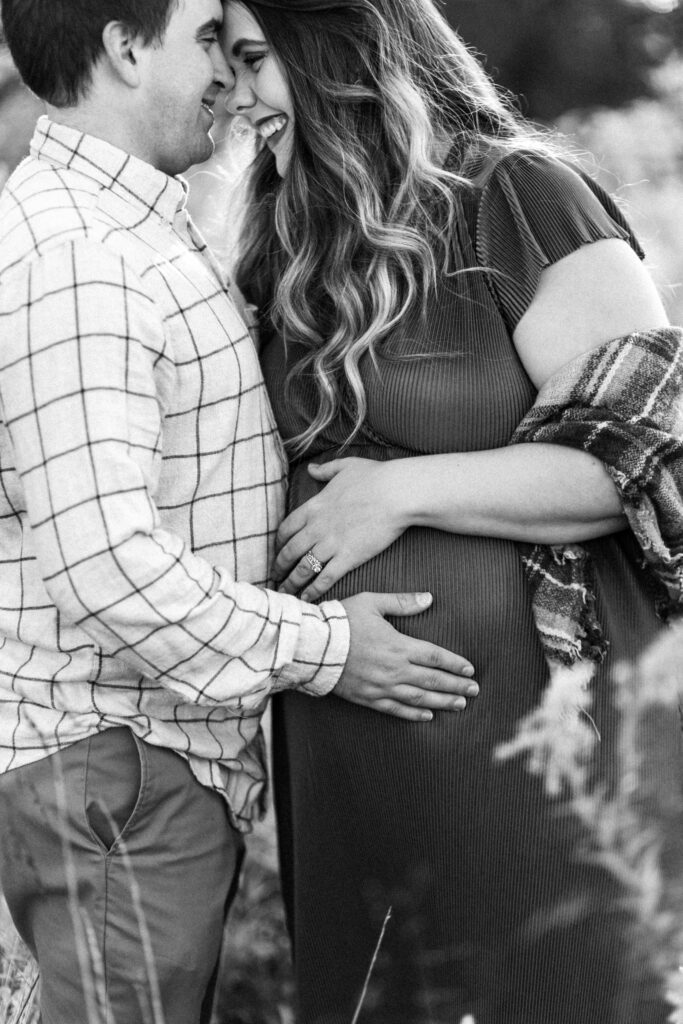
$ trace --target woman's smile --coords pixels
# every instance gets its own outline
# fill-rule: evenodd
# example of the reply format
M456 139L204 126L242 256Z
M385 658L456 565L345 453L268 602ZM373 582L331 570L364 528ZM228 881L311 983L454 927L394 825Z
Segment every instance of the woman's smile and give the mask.
M280 140L283 136L289 123L289 118L283 114L278 114L261 120L255 126L257 132L267 143L272 148L277 145Z
M259 23L242 3L231 3L226 6L222 38L228 64L233 76L232 84L228 88L226 107L231 114L246 118L274 155L277 172L281 177L286 173L291 155L294 118L293 100L288 80L277 58L266 39Z

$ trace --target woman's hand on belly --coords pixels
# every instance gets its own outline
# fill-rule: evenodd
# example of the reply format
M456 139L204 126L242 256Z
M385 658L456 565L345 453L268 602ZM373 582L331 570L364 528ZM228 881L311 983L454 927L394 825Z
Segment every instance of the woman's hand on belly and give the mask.
M358 458L344 458L318 466L311 464L308 471L317 480L327 484L320 492L291 513L281 524L276 541L278 552L274 565L274 578L281 581L279 590L293 595L305 588L300 596L305 600L315 600L329 590L336 582L353 569L365 563L389 546L410 524L404 515L399 473L395 461L383 462ZM324 566L316 575L316 561ZM314 557L307 560L306 553L311 553Z
M601 462L587 452L552 444L528 443L485 451L457 452L395 459L384 462L358 458L339 459L320 466L311 465L308 472L325 487L284 519L277 536L278 552L273 571L283 593L299 593L304 601L317 599L346 574L375 557L411 526L538 544L579 543L622 530L626 524L616 487Z

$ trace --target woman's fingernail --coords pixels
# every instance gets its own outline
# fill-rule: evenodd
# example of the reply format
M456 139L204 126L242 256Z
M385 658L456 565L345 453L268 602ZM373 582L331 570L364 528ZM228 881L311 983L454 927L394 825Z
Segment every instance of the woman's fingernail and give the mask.
M466 665L462 670L461 674L467 677L474 675L474 667L471 665Z
M300 600L307 602L310 600L310 595L308 591L304 591L300 596Z
M479 692L479 688L477 684L471 684L466 690L466 695L471 697L478 696Z
M432 601L432 597L431 593L426 592L416 594L416 598L417 604L421 607L428 607Z
M460 697L454 700L451 705L452 709L459 711L464 710L466 706L466 702L464 698Z
M420 720L425 722L433 720L433 715L431 711L424 711L420 713Z

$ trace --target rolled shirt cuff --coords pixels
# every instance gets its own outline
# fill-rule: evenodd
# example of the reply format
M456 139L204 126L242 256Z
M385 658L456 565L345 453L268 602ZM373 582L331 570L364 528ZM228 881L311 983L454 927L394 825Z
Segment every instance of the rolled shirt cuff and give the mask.
M300 609L300 623L295 649L292 657L273 679L272 693L294 688L313 696L324 696L332 690L340 678L348 657L350 641L350 628L345 609L339 601L326 601L314 606L295 601Z

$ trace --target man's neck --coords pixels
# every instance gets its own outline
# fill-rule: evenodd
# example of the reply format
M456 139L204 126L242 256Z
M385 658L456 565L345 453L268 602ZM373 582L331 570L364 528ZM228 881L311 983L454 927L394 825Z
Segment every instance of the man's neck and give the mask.
M97 138L148 163L147 155L143 152L136 134L122 117L117 117L111 105L107 111L103 110L100 104L90 103L86 100L74 106L66 107L57 107L47 104L47 114L53 122Z

